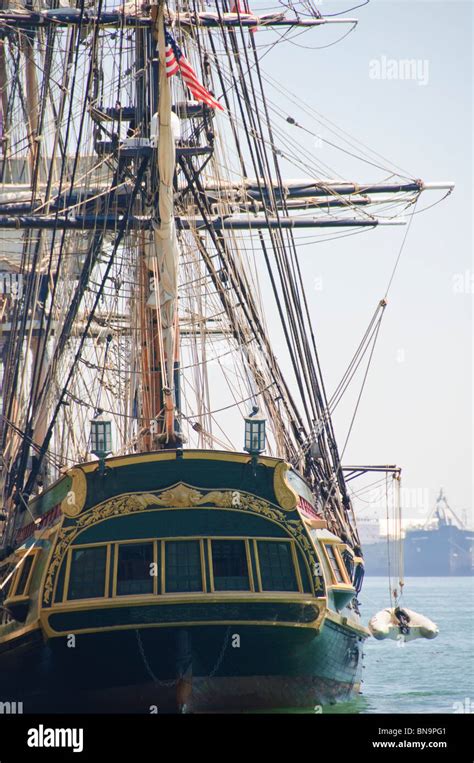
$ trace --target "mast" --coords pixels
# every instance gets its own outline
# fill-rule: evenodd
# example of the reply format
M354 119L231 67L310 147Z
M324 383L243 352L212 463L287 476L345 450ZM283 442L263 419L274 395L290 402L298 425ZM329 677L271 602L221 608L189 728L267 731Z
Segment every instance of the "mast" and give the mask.
M152 172L153 181L158 184L157 206L152 224L151 236L147 240L144 264L149 273L149 284L145 310L142 314L142 329L146 338L143 347L142 366L144 381L143 397L145 434L142 442L144 449L173 448L180 442L176 418L177 402L179 398L179 328L177 304L178 296L178 263L179 253L174 210L174 183L176 163L175 144L172 123L171 92L166 70L164 3L160 0L159 4L151 9L153 24L153 39L157 46L158 58L158 116L153 116L149 124L156 124L157 136L151 136L155 141L155 168ZM148 317L151 311L152 318L149 324Z
M268 415L269 453L287 461L307 480L332 529L351 535L350 507L325 390L299 259L299 237L405 224L404 215L426 190L452 190L452 184L429 184L392 170L364 184L319 167L295 139L295 120L273 106L252 29L321 30L329 23L354 23L352 18L297 17L291 11L261 15L229 13L229 3L217 3L212 13L196 10L199 4L160 2L149 10L129 6L109 13L99 0L90 8L25 8L20 14L0 7L0 80L5 130L4 146L12 157L0 191L0 234L12 267L25 284L22 299L1 298L4 351L3 417L0 429L6 482L4 501L14 523L16 513L39 488L39 482L55 480L70 464L89 459L89 421L99 407L113 420L116 454L189 446L241 450L242 417L256 404ZM165 27L195 71L201 93L210 95L208 102L196 99L180 73L168 78L165 63ZM294 181L283 178L283 162L291 163L297 178L302 169L307 176ZM14 183L28 167L26 188Z
M179 356L179 331L177 305L178 293L178 260L179 254L174 212L174 181L176 162L175 144L172 126L171 91L166 69L166 52L164 18L164 0L160 0L158 11L159 91L158 120L159 127L158 142L158 167L159 181L158 210L160 223L159 229L155 230L155 248L158 264L159 312L161 320L161 332L164 353L161 363L162 387L164 407L164 444L168 447L175 447L177 442L175 430L175 414L177 395L175 388L175 377L179 380L179 370L175 375L175 365Z

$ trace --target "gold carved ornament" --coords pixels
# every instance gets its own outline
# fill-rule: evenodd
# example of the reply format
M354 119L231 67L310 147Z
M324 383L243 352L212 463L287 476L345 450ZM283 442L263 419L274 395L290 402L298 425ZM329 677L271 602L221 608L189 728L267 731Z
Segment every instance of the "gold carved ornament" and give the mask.
M47 607L51 602L55 579L66 550L80 531L96 523L113 517L142 511L149 506L161 506L171 508L189 508L212 504L221 508L252 511L279 523L283 523L307 554L314 558L314 552L303 530L300 520L286 520L284 512L272 506L268 501L237 491L218 491L214 490L204 493L182 482L156 495L150 493L122 495L95 506L82 515L78 516L85 502L87 486L84 473L78 468L73 468L67 474L73 478L71 489L61 505L66 516L77 519L73 526L64 527L60 530L52 559L49 566L43 593L43 602ZM282 507L288 512L291 496L296 496L285 481L285 495L279 492L279 500L287 505ZM68 512L63 506L71 492L75 490L75 502L67 504ZM277 467L284 467L285 474L289 465L282 463Z
M291 466L285 462L279 462L274 470L273 486L276 498L279 504L284 510L289 511L293 510L296 508L298 501L298 495L289 484L286 478L286 476Z
M83 470L79 467L74 467L68 471L66 476L71 479L71 486L65 497L61 503L61 509L65 516L71 518L78 516L84 507L87 493L87 479Z

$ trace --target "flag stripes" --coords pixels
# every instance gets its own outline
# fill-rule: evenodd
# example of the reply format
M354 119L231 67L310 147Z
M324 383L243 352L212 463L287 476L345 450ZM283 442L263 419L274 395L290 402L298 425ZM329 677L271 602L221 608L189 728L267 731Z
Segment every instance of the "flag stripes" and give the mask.
M212 95L199 81L195 71L180 49L170 33L166 30L165 35L165 64L167 77L171 77L179 71L185 84L188 88L196 100L203 102L213 108L223 110L222 106Z

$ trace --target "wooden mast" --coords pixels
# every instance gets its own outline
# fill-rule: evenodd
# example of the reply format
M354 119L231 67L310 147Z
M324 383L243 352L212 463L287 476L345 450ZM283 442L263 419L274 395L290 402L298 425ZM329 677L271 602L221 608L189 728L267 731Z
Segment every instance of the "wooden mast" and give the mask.
M29 153L30 175L30 182L32 197L35 191L35 186L41 176L40 159L40 107L37 71L35 57L35 41L37 32L34 30L22 36L21 46L25 61ZM32 366L33 372L30 388L35 397L44 384L47 373L47 338L45 330L35 337L31 327L29 339L32 357ZM39 412L32 430L32 439L36 442L42 442L45 436L47 428L47 409L45 405ZM35 304L38 298L40 286L40 279L30 272L30 277L35 279L34 290ZM39 232L38 246L42 248L46 244L44 232ZM27 0L26 6L33 9L33 0ZM37 401L33 399L32 403L33 407ZM36 361L42 358L42 362Z
M140 327L142 339L141 358L142 382L142 406L143 424L139 439L140 450L150 450L174 447L180 442L176 432L175 415L177 400L176 386L179 382L177 367L179 363L179 327L177 305L177 246L173 205L175 161L174 140L171 129L171 94L165 68L164 5L161 0L158 5L153 5L151 11L153 39L159 52L158 132L155 159L152 169L152 182L158 189L158 210L160 221L142 248L143 254L140 267Z

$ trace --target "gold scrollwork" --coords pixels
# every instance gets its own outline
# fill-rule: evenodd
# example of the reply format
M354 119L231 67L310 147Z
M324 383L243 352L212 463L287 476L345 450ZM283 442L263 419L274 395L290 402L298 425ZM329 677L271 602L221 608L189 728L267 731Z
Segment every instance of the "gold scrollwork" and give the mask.
M62 527L58 536L52 558L49 564L43 591L43 603L47 605L51 602L52 595L54 587L55 578L64 556L71 541L77 532L74 525L69 527Z
M286 479L286 475L290 467L286 462L279 462L274 470L274 477L273 484L275 495L279 504L284 510L289 511L294 510L298 502L298 495L289 484Z
M52 601L55 579L67 549L81 531L101 521L121 515L144 511L149 505L173 509L207 506L253 512L285 525L306 554L313 558L314 552L299 520L287 520L285 512L290 510L289 492L293 497L293 491L287 486L285 496L279 498L283 511L265 500L243 492L232 490L202 492L182 482L155 494L151 493L126 494L114 497L80 514L85 502L87 486L84 473L78 468L73 468L68 474L73 480L71 490L76 492L74 505L66 503L67 497L63 500L62 509L66 516L75 520L74 524L61 528L47 573L43 594L43 604L48 607Z
M74 467L67 472L67 476L72 480L70 489L61 503L61 511L68 517L75 517L79 515L83 508L85 503L87 491L87 479L83 470L78 467Z

